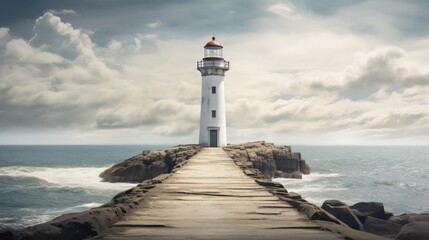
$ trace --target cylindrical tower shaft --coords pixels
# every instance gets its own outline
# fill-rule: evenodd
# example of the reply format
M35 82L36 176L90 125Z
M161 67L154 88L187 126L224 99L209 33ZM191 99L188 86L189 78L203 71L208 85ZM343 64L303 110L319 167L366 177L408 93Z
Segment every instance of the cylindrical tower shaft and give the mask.
M197 62L197 69L202 73L202 80L200 124L199 143L213 147L225 146L227 143L226 127L225 104L224 78L225 72L229 70L229 62L224 61L222 54L222 47L213 37L212 41L208 42L204 48L205 56L202 61Z

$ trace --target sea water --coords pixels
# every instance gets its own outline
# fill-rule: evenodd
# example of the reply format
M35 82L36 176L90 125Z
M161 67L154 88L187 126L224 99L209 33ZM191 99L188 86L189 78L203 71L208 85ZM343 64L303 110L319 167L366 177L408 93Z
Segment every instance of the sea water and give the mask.
M429 212L429 146L294 146L293 151L300 152L311 168L311 174L303 176L302 180L280 178L276 180L283 184L287 190L299 193L305 199L320 206L324 200L331 199L340 200L350 205L362 201L375 201L384 203L385 210L398 214L409 212Z
M98 175L104 170L114 164L120 162L145 150L161 149L168 146L156 145L139 146L135 145L113 146L91 145L73 146L69 145L41 146L10 146L2 145L0 149L0 228L11 227L19 228L44 222L65 213L81 211L109 202L114 195L136 185L129 183L112 183L102 182Z
M101 182L98 176L101 172L110 166L146 150L168 147L160 145L152 146L62 146L57 146L0 146L0 229L6 227L23 227L44 222L65 213L81 211L98 206L111 200L114 195L136 185L128 183L111 183ZM429 147L418 146L292 146L293 151L300 152L312 169L312 173L304 176L302 180L292 179L277 179L290 191L297 192L310 202L320 205L327 199L338 199L350 204L362 201L379 201L384 203L386 210L398 214L406 212L429 212Z

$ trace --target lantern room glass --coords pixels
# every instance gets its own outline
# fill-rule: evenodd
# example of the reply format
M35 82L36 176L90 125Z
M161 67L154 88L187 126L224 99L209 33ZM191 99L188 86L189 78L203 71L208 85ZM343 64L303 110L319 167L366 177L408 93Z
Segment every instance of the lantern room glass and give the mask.
M216 47L206 47L204 50L204 57L207 58L223 58L222 53L222 48Z

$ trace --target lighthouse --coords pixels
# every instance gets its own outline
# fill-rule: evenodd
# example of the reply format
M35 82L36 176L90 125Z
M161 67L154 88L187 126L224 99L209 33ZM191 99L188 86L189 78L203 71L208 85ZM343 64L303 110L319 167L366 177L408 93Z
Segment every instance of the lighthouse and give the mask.
M197 62L197 69L201 72L202 80L200 123L199 143L213 147L225 146L227 144L226 127L225 104L224 81L225 72L229 70L229 62L225 61L223 57L223 46L213 37L204 47L204 58L200 61Z

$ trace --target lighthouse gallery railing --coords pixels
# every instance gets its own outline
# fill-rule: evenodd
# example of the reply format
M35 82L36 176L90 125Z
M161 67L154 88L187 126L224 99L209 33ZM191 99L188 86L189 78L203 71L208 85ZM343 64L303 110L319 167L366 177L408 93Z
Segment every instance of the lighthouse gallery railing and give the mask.
M197 68L212 67L216 67L225 69L229 69L229 61L221 60L202 60L197 62Z

